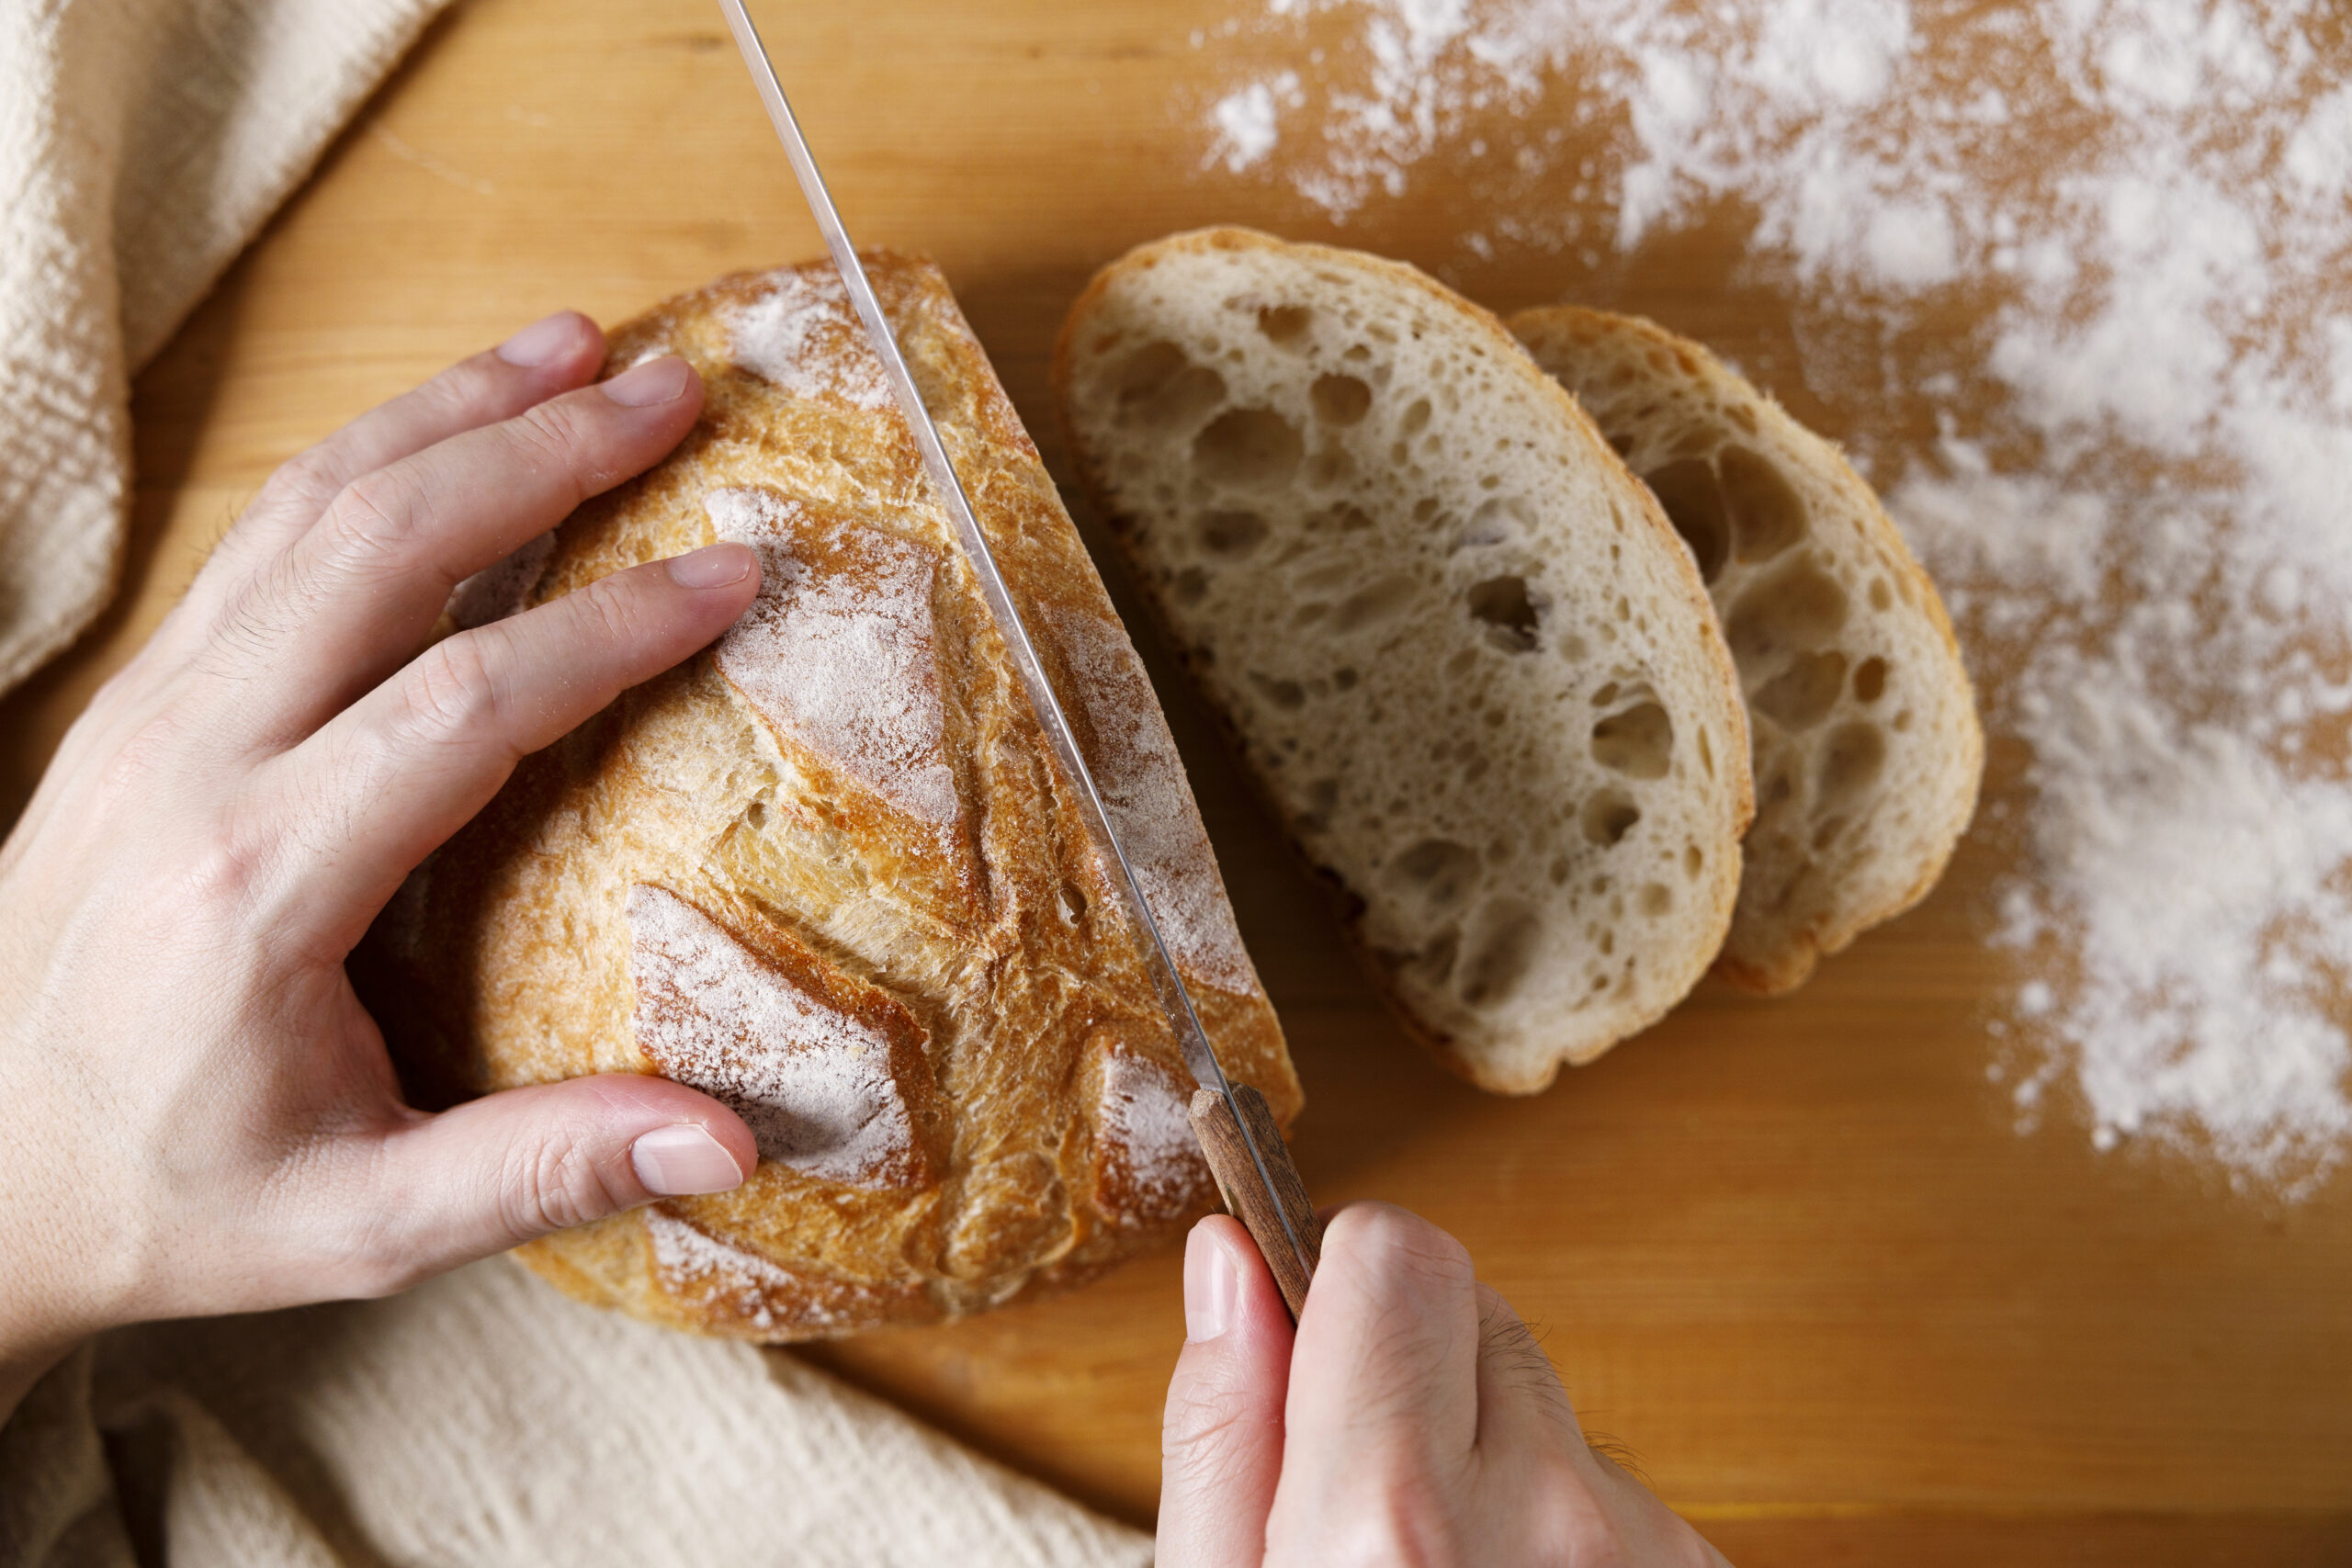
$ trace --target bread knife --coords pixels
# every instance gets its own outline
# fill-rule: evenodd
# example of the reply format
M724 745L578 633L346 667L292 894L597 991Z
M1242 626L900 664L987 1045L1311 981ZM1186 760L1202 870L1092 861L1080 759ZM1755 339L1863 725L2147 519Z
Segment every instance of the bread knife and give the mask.
M1144 961L1196 1085L1191 1117L1228 1211L1242 1220L1267 1261L1294 1319L1301 1309L1320 1252L1320 1225L1263 1096L1250 1085L1233 1086L1223 1070L1174 964L1020 615L820 173L743 0L719 0L732 33L899 409L921 451L926 472L949 518L1047 740L1069 783L1100 861L1141 936Z

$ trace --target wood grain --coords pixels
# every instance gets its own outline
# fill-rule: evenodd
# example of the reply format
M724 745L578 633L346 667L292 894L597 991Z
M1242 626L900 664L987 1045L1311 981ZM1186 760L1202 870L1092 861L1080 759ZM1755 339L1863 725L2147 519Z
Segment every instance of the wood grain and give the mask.
M1301 1314L1321 1250L1322 1226L1264 1097L1250 1085L1234 1085L1230 1100L1210 1088L1196 1090L1189 1112L1228 1213L1241 1219L1269 1266L1294 1324Z
M1996 884L2014 863L2020 751L1997 742L1981 824L1933 899L1832 961L1796 996L1766 1004L1708 985L1657 1029L1529 1100L1486 1098L1435 1070L1391 1023L1340 949L1329 912L1258 812L1171 667L1135 615L1251 946L1293 1040L1309 1098L1293 1148L1318 1201L1379 1197L1413 1207L1462 1236L1488 1279L1537 1325L1589 1427L1632 1448L1654 1484L1745 1562L2322 1563L2352 1556L2352 1177L2290 1206L2241 1193L2188 1162L2091 1148L2077 1108L2060 1101L2026 1131L1987 1070L1986 1001L2016 979L1984 942ZM66 724L153 626L212 540L270 468L346 418L551 308L571 303L612 321L727 270L808 256L820 248L714 7L695 0L470 0L447 17L136 388L136 536L120 603L74 652L0 706L0 804L22 800ZM1272 185L1202 173L1203 57L1187 40L1229 14L1208 0L876 0L840 6L756 7L854 236L934 254L1053 465L1044 363L1061 311L1092 269L1135 242L1204 221L1236 221L1419 260L1501 310L1563 297L1652 314L1724 350L1828 434L1893 452L1936 436L1925 402L1804 380L1790 302L1738 266L1747 221L1736 210L1626 258L1522 255L1454 265L1467 217L1442 169L1340 230ZM1082 1291L938 1330L876 1335L810 1356L1025 1470L1129 1518L1149 1520L1157 1490L1159 1405L1183 1333L1177 1257L1144 1259ZM1921 320L1917 352L1965 338L1971 320Z

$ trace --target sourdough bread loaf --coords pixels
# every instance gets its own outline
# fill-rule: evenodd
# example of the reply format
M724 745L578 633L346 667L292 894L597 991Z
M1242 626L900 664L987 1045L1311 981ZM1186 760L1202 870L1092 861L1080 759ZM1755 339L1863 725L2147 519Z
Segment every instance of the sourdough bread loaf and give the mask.
M1862 931L1911 907L1935 884L1973 813L1983 764L1983 734L1953 633L1937 592L1871 490L1840 454L1702 346L1645 321L1566 306L1521 311L1508 322L1540 364L1564 384L1654 492L1694 554L1724 627L1750 710L1758 816L1747 835L1736 913L1716 967L1725 978L1764 994L1788 991Z
M764 573L754 606L712 647L524 763L492 805L411 878L369 938L370 996L411 1077L473 1093L598 1072L656 1072L712 1093L741 1111L759 1143L760 1167L734 1193L663 1201L524 1247L529 1264L574 1294L686 1329L778 1340L939 1319L989 1307L1159 1244L1215 1201L1185 1112L1193 1084L1114 897L835 272L820 263L733 277L667 303L613 334L609 372L662 352L688 357L707 387L704 415L669 460L580 510L538 547L463 588L452 614L469 621L545 602L608 572L728 538L753 546ZM876 288L1225 1065L1289 1117L1301 1101L1281 1032L1238 933L1204 830L1152 689L1033 446L935 268L880 254L867 261Z
M1296 842L1340 889L1351 931L1377 981L1441 1059L1484 1088L1529 1093L1660 1016L1707 970L1730 919L1749 802L1747 728L1733 670L1695 568L1651 497L1495 319L1409 267L1359 254L1216 229L1146 244L1100 273L1071 309L1056 349L1056 397L1083 481L1150 601Z

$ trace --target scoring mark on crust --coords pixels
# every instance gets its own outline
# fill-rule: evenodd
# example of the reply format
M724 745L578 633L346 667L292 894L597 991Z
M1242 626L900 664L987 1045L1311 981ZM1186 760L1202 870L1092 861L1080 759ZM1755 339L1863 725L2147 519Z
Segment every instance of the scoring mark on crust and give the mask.
M638 1046L670 1078L717 1097L741 1115L754 1134L761 1157L820 1179L875 1189L927 1185L930 1163L916 1138L904 1080L925 1072L922 1030L894 1000L866 987L854 999L816 974L814 955L756 952L692 903L662 888L639 883L628 889L627 907L635 1000L632 1024Z

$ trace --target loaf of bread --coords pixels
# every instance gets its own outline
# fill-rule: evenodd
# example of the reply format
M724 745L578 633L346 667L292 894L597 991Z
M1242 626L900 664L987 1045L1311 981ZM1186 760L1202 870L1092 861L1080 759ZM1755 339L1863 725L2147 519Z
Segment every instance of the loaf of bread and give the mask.
M552 1235L522 1250L535 1269L578 1296L684 1328L775 1341L936 1320L993 1306L1158 1245L1216 1201L1185 1110L1193 1087L1121 910L832 266L820 263L730 278L668 303L613 334L609 371L663 352L689 358L708 389L700 423L665 463L580 509L539 547L463 588L452 612L469 621L545 602L608 572L728 538L757 548L764 578L753 608L713 646L523 764L492 804L413 876L370 935L368 989L412 1081L463 1094L601 1072L660 1073L719 1097L746 1117L762 1160L738 1191L672 1201ZM1033 446L939 273L925 262L874 254L872 278L1225 1064L1289 1119L1301 1101L1279 1026L1241 943L1197 809L1152 689Z
M1935 884L1973 813L1983 764L1983 739L1968 678L1939 597L1869 487L1838 452L1702 346L1645 321L1568 306L1525 310L1508 322L1540 364L1563 383L1654 492L1694 554L1738 666L1750 713L1758 802L1734 920L1716 968L1726 979L1766 994L1788 991L1862 931L1911 907Z
M1662 1015L1708 969L1730 919L1750 801L1746 723L1733 667L1694 566L1655 501L1494 318L1407 265L1231 229L1179 235L1135 250L1099 274L1070 310L1057 345L1054 387L1080 477L1150 601L1291 834L1340 893L1351 936L1408 1023L1454 1069L1490 1090L1530 1093Z

